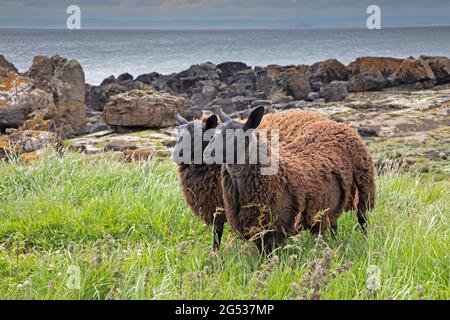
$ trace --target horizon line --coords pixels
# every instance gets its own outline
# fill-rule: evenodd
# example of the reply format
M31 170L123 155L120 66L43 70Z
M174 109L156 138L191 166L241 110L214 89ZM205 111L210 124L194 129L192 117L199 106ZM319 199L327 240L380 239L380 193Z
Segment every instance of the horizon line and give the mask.
M245 30L267 30L311 30L334 29L368 29L364 26L312 26L290 27L275 27L271 28L257 27L243 27L229 28L220 27L216 28L212 27L198 28L176 28L178 27L170 28L165 27L163 28L140 28L132 27L128 28L124 27L113 28L97 27L89 27L78 29L69 29L61 27L45 26L0 26L0 30L29 30L31 29L36 30L79 31L87 30L90 31L116 31L120 30L129 31L222 31ZM448 24L439 24L431 25L427 24L423 25L389 25L377 30L369 30L372 31L380 31L384 29L420 28L450 27L450 23Z

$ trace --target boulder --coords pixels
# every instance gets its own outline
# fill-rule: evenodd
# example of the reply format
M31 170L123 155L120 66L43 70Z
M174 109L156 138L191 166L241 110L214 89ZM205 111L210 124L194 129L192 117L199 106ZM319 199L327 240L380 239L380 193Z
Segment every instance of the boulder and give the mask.
M184 98L171 95L163 91L157 91L153 89L145 90L134 90L111 97L110 101L104 106L104 118L106 123L111 126L128 127L135 127L158 128L172 126L176 124L174 117L174 112L182 110L185 102Z
M28 78L9 72L0 74L0 129L4 130L8 128L17 128L23 124L27 120L28 116L31 112L31 102L30 95L34 88L34 81Z
M349 82L348 89L353 92L369 91L380 90L390 85L390 82L386 79L390 76L399 68L402 62L402 59L387 57L359 57L347 67L349 75Z
M224 81L227 86L227 90L230 92L230 96L237 96L241 95L248 96L254 94L256 81L256 76L252 69L246 69L240 71L233 75L229 77Z
M201 83L192 90L192 95L190 100L192 105L197 106L204 108L208 106L214 99L216 96L218 92L218 88L217 88L215 83L210 81L202 81Z
M288 72L286 82L285 92L290 95L296 100L301 100L306 98L311 90L310 83L308 78L308 74L305 72Z
M345 100L348 95L347 84L346 82L338 81L334 81L329 84L323 86L320 91L320 95L323 99L324 97L325 102L333 102Z
M269 99L271 96L276 94L278 90L277 85L277 80L281 72L283 67L276 65L270 65L264 68L260 67L255 67L256 80L255 82L256 90L264 92Z
M89 110L98 111L103 111L105 105L109 100L112 96L129 91L128 86L115 82L104 84L97 86L86 85L86 94L85 101L86 105Z
M151 73L139 75L136 79L136 81L139 81L145 84L151 85L150 84L159 79L161 76L162 75L156 72L153 72Z
M337 60L333 59L329 59L321 62L316 63L310 67L311 75L310 79L311 83L318 82L325 84L331 83L333 81L344 81L348 80L348 72L345 66Z
M18 69L2 55L0 55L0 67L8 72L12 72L17 74L18 73Z
M101 112L100 114L96 114L89 118L88 121L88 130L89 134L100 132L108 131L112 129L105 123Z
M436 83L436 79L434 74L432 70L428 64L424 60L420 59L416 59L411 57L404 60L399 67L388 79L393 87L394 86L404 84L411 84L420 83L425 85L428 87L432 86Z
M434 74L436 79L436 83L439 84L444 84L450 82L450 59L446 57L434 56L420 56L420 59L424 61L430 67Z
M51 148L56 149L62 146L61 142L59 138L55 133L46 131L26 130L13 130L12 134L0 136L0 159L5 157L8 155L19 155L33 152L47 148Z
M199 81L206 80L216 80L219 84L220 80L220 70L213 64L209 62L201 64L192 66L188 69L179 73L176 73L169 76L166 82L166 86L172 91L177 94L181 94L186 93L190 94L192 89L196 86Z
M125 74L122 74L118 76L117 81L122 82L132 81L134 78L131 74L127 73L123 73Z
M309 96L305 99L308 101L315 101L319 99L320 98L320 94L317 92L311 92L307 95Z
M251 67L247 66L245 63L239 62L225 62L218 65L217 64L217 69L221 70L221 79L224 80L234 75L243 70L247 70L250 69L251 71Z
M3 130L10 128L17 128L29 130L40 130L53 131L57 126L57 121L59 118L59 112L54 102L53 96L49 93L41 89L35 87L32 79L17 75L13 73L9 73L7 77L0 77L0 129Z
M371 91L382 90L389 83L380 73L376 73L364 72L359 74L354 75L350 80L348 84L348 90L352 92L358 92Z
M311 90L309 79L309 68L306 66L289 66L283 67L275 65L271 65L265 68L255 68L256 74L256 90L262 91L271 99L276 99L281 96L290 95L296 100L305 99Z
M106 84L116 83L117 81L115 77L115 76L112 75L104 79L100 85L101 86L108 85Z
M350 76L354 76L358 74L365 73L369 73L375 75L376 77L381 76L385 78L389 77L392 74L398 69L402 62L402 59L393 58L389 57L359 57L347 67Z
M86 114L85 97L85 79L83 70L80 64L75 60L71 60L58 56L49 57L43 56L38 56L34 58L33 63L29 70L24 75L34 80L34 86L49 93L53 98L58 112L54 119L54 130L58 132L64 138L85 133L87 120Z
M357 130L361 137L377 137L379 134L377 129L373 128L363 127L358 127Z

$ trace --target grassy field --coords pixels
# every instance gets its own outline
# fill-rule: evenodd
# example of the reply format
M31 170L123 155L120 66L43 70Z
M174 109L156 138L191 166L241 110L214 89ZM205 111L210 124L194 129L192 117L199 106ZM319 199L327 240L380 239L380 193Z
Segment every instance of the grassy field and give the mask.
M253 245L243 243L227 226L220 255L210 251L212 230L196 219L184 203L176 176L175 167L169 160L144 164L121 164L104 156L97 158L70 153L62 158L47 158L32 166L23 166L13 163L0 163L0 298L11 299L270 299L450 299L449 276L450 180L436 180L430 175L417 175L410 173L392 173L378 177L378 203L370 218L370 225L367 238L363 236L355 219L350 212L340 218L340 233L336 239L315 237L306 232L286 242L284 247L268 257L260 257Z

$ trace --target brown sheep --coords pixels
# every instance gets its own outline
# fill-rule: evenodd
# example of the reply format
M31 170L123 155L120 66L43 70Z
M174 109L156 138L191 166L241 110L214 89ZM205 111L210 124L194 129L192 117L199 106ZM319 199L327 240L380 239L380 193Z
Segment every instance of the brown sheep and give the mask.
M178 164L178 174L184 197L191 210L208 225L213 225L213 231L214 235L213 246L213 250L219 250L224 224L226 220L225 214L222 212L223 204L221 166L220 164L193 164L194 157L192 154L190 163L182 163ZM281 140L291 140L291 134L297 130L301 130L301 126L321 118L316 114L310 112L308 117L304 115L297 121L294 127L291 122L287 123L285 115L280 117L281 113L267 115L260 127L274 128L280 130ZM198 120L190 122L176 112L175 118L180 126L179 130L188 130L192 138L191 145L194 145L194 124L197 123L202 129L202 136L206 130L215 128L217 125L217 117L213 116L202 122ZM291 117L296 117L298 113L284 112ZM204 143L203 148L208 145Z
M293 235L304 229L314 232L323 231L330 227L337 232L337 219L344 210L351 208L357 189L358 193L357 215L360 226L365 229L367 219L366 212L373 207L375 200L375 182L373 161L364 144L356 132L346 125L319 116L309 123L303 122L299 125L290 125L302 131L292 135L290 142L283 139L284 134L280 133L279 170L275 175L261 175L262 164L244 164L226 163L222 172L222 185L226 217L234 229L246 240L255 239L259 250L270 251L287 236ZM264 108L257 108L250 116L245 125L231 120L221 111L222 124L217 127L215 135L204 152L204 157L209 160L216 139L227 139L227 129L253 130L257 128L264 116ZM263 143L271 143L262 141L259 128L253 135Z

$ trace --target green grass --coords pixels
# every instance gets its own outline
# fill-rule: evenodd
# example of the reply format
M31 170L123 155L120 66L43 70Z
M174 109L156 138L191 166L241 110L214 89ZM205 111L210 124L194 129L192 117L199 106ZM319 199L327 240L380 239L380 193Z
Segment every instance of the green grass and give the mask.
M340 232L336 240L326 235L323 241L305 232L289 241L271 257L260 257L253 245L243 243L227 226L220 254L211 253L211 230L198 220L184 203L177 180L175 167L169 160L144 164L121 164L106 157L95 158L69 153L62 158L49 157L32 166L22 166L15 163L0 163L0 299L200 299L286 299L307 298L338 299L449 299L449 226L449 180L434 181L433 176L408 173L392 173L378 178L378 202L370 217L370 225L367 238L363 236L352 213L346 213L340 219ZM369 265L380 269L380 287L367 288ZM68 288L67 283L72 277L69 266L77 266L80 271L80 289Z

